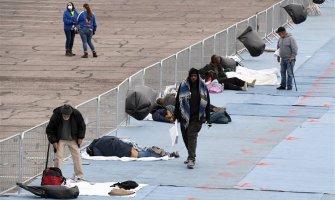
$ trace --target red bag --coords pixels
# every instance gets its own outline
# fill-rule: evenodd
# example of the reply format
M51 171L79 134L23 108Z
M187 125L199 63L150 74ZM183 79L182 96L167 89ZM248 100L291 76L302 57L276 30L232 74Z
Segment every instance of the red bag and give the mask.
M43 171L41 185L61 185L66 183L66 181L65 177L62 176L62 173L60 169L56 167L50 167L44 170Z
M61 169L60 169L57 167L47 167L48 163L50 147L50 143L49 142L48 147L46 161L45 168L43 171L42 176L41 185L62 185L63 183L66 184L66 179L67 178L63 177Z

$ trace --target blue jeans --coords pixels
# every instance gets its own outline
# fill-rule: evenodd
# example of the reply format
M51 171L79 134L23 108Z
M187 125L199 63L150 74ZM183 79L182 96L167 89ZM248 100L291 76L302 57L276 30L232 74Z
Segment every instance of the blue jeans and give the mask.
M287 59L282 59L280 64L281 66L281 71L280 69L281 75L281 86L283 87L292 88L293 71L295 62L295 60L288 61L290 60ZM287 81L286 78L286 73L287 75Z
M147 149L144 151L139 151L138 154L138 158L145 157L157 157L155 158L161 157L160 155L156 153L151 149Z
M73 46L75 36L75 32L72 30L66 30L64 29L65 34L66 36L66 40L65 47L66 49L70 49L71 50Z
M94 52L95 52L95 48L92 42L93 31L92 29L84 28L79 30L79 33L81 37L83 45L83 49L86 54L87 52L87 44L89 45L90 49Z

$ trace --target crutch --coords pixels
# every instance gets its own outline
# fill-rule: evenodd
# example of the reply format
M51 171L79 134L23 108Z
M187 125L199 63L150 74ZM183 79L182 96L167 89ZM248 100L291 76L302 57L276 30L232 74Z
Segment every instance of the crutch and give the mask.
M292 71L293 78L296 90L297 92L297 87L296 83L293 69L291 61L289 61L290 66Z

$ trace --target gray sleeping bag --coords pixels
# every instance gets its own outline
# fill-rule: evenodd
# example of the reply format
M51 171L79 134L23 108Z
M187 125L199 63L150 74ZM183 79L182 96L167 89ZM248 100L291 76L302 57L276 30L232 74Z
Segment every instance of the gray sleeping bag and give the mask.
M64 199L73 199L78 197L79 195L79 190L77 186L72 187L68 187L61 185L54 185L34 186L28 186L24 185L21 183L17 183L18 186L38 196L45 198Z
M283 7L291 18L292 18L292 20L295 24L299 24L305 21L307 17L307 11L303 5L294 4L290 4L288 5Z
M252 30L252 27L248 26L246 29L237 39L243 43L243 44L249 52L251 56L256 57L260 55L264 52L265 48L265 44L261 38L260 38L256 32Z
M155 100L156 100L157 94L154 90L149 87L145 86L135 86L134 90L129 90L129 91L126 98L125 112L134 118L138 120L143 120L149 113Z

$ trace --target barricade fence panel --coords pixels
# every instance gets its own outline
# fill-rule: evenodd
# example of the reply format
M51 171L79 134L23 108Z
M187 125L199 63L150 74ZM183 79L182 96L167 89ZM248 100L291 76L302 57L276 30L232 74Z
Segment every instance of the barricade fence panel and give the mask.
M83 145L84 145L89 141L93 139L98 137L99 133L99 129L98 116L98 97L97 97L77 106L77 108L81 113L84 119L86 126L86 130L85 139Z
M161 67L162 73L162 91L164 91L166 86L173 85L176 83L176 55L173 55L167 58L162 61L162 69Z
M273 10L273 27L274 29L276 28L281 26L282 25L280 19L280 17L281 13L280 15L281 10L280 3L278 3L274 5ZM272 30L274 31L276 30L274 30Z
M22 159L20 156L21 135L17 134L1 141L0 142L0 194L2 194L14 187L16 184L16 182L20 181L20 159Z
M99 126L100 128L98 137L108 134L117 129L117 88L114 88L114 89L107 92L101 95L100 94L99 103L99 117L100 121Z
M144 75L143 77L144 81L144 85L145 85L153 89L159 93L161 92L161 63L157 63L155 64L150 66L144 69Z
M253 28L252 29L256 32L257 32L257 16L255 15L251 17L250 16L248 23L249 26Z
M202 66L203 66L210 62L211 56L215 54L215 41L214 36L210 36L212 37L208 37L207 39L203 40L203 51L202 62Z
M144 85L144 81L143 77L144 73L144 70L143 69L139 71L133 75L129 77L129 89L132 89L130 90L134 89L135 85L136 86Z
M127 120L128 116L126 112L125 111L125 102L129 89L129 79L125 79L118 87L117 98L117 122L118 126Z
M194 68L199 69L203 67L202 58L202 42L198 42L190 47L190 68Z
M247 19L245 20L244 20L236 24L236 38L237 38L245 31L249 24L248 21L248 19ZM243 44L237 39L236 40L236 52L238 52L245 48Z
M229 56L233 55L237 52L236 49L236 25L229 27L228 30L227 41L228 39L227 54Z
M187 77L189 69L190 69L190 48L187 48L177 53L177 83L179 83Z
M257 29L258 27L257 31L259 36L263 39L266 37L267 33L267 16L266 11L263 11L257 14Z
M267 32L266 30L266 35L267 37L271 34L273 33L273 13L274 15L273 7L272 7L266 10L268 11L266 11L267 17L267 21L266 19L267 23L266 28Z
M227 30L225 30L220 32L215 35L215 54L220 56L222 57L226 57L227 55Z
M134 74L130 78L125 80L115 88L79 105L76 107L82 114L86 124L86 138L83 145L98 137L108 134L118 129L120 125L127 121L128 116L125 110L125 102L129 89L137 85L145 85L150 87L159 92L163 92L166 86L176 84L187 77L189 69L193 67L199 69L210 62L210 57L214 54L219 55L224 57L234 55L237 51L242 49L241 44L236 39L245 29L249 25L263 38L272 33L280 26L286 25L291 19L282 7L294 2L292 0L284 0L255 15L197 43L175 54ZM23 135L16 135L4 140L0 141L0 194L9 189L14 188L17 181L28 181L40 174L44 170L48 142L45 131L47 122L21 133ZM301 4L306 5L314 4L309 0L295 0ZM51 147L49 163L48 166L52 166L53 156L54 158L53 148ZM71 155L66 148L65 157Z

